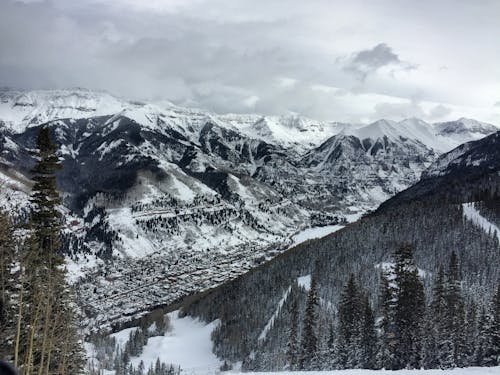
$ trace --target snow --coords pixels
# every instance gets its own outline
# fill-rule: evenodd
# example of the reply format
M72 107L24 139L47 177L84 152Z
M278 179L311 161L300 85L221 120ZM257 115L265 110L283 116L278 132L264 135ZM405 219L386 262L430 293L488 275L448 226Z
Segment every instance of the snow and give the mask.
M281 310L286 302L291 291L291 286L289 286L278 303L276 308L272 315L261 332L259 336L258 341L260 342L264 341L267 335L274 325L274 323L281 311ZM305 289L307 292L310 288L311 282L311 275L309 274L304 276L298 277L297 280L298 285Z
M383 271L391 273L393 272L395 265L395 263L389 262L380 262L382 263L378 263L373 266L377 269L381 269ZM419 268L417 268L419 278L426 278L431 273L427 271Z
M311 286L311 274L303 276L297 278L297 281L298 285L305 289L307 291L309 291Z
M140 356L131 358L131 363L137 367L142 359L146 368L155 363L158 357L164 363L180 366L184 374L206 374L217 373L222 363L212 352L212 347L211 334L220 322L217 320L207 324L191 317L179 318L179 310L169 314L172 329L163 336L156 336L149 339ZM127 337L134 328L115 333L117 340Z
M476 225L482 228L487 233L491 233L497 237L500 242L500 228L496 225L492 223L485 218L480 213L475 207L473 202L463 204L463 213L466 218L471 221Z
M344 228L344 225L330 225L326 226L308 228L296 234L292 238L293 246L311 239L322 238L343 228Z
M283 306L287 299L291 291L291 287L287 287L289 288L284 292L283 296L278 303L276 309L266 324L264 328L259 336L258 341L260 342L264 340L267 336L268 333L274 325L274 323L276 319L279 315Z
M399 375L490 375L488 374L500 375L500 367L472 367L468 368L461 368L442 370L438 369L428 370L399 370L395 371L389 370L367 370L361 369L343 370L321 371L295 371L291 372L287 371L277 372L246 372L243 374L262 375L378 375L382 374ZM236 372L229 372L232 374L239 374Z

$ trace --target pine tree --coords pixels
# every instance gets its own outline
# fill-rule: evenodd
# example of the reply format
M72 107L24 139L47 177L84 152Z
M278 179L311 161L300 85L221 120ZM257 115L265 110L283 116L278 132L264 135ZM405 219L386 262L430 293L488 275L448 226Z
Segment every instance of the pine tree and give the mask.
M287 365L288 369L293 370L297 369L298 361L298 314L298 308L297 301L298 300L294 299L291 310L289 333L286 356L287 358Z
M20 288L18 301L17 322L17 331L14 355L16 365L21 368L23 375L48 373L67 374L78 374L82 372L84 363L83 350L76 326L76 315L72 295L65 278L65 272L61 267L64 258L60 255L60 246L59 239L62 222L58 207L60 200L55 183L55 171L59 168L56 147L51 141L48 127L42 127L37 138L36 164L32 171L35 183L32 189L30 226L31 234L25 243L20 261Z
M303 323L301 347L300 369L312 369L317 352L317 335L318 313L319 299L315 277L313 275L308 295Z
M0 358L12 360L13 346L15 333L14 308L11 300L15 291L15 287L12 273L14 268L15 256L14 241L11 224L9 219L5 213L0 212Z
M375 328L375 322L374 315L367 296L364 297L363 304L363 316L362 321L363 323L361 333L361 343L362 347L361 360L361 367L368 369L375 369L375 358L376 354L377 338Z
M337 364L339 368L355 368L360 367L361 358L361 347L362 307L359 288L352 273L342 292L338 308L337 350Z
M396 262L394 270L395 276L395 282L397 286L396 295L396 303L394 315L394 320L398 342L396 356L396 365L398 369L407 368L420 368L422 363L423 327L425 311L425 298L423 286L418 274L418 270L413 261L413 248L409 245L403 245L396 251L395 258Z
M444 283L444 271L441 265L437 270L437 275L434 280L432 300L427 313L426 326L425 330L426 334L424 345L424 356L423 360L425 368L439 368L440 358L438 348L438 344L444 335L443 330L443 322L445 314Z
M500 282L492 299L490 309L490 314L491 320L489 332L488 347L486 351L485 356L488 365L492 366L496 366L500 365Z
M471 300L468 303L466 308L465 323L464 330L465 340L465 362L467 366L471 366L474 362L474 350L477 344L477 307L475 302Z
M381 315L378 326L380 332L376 358L377 368L381 368L389 370L395 368L395 356L397 343L396 338L394 322L395 300L395 291L389 280L389 274L385 271L381 274L379 290L379 309Z
M465 365L465 338L464 334L465 318L464 304L461 289L458 262L456 255L453 251L450 257L449 266L447 271L443 290L444 312L441 318L442 330L438 344L438 348L440 355L440 359L439 363L441 368L451 368Z

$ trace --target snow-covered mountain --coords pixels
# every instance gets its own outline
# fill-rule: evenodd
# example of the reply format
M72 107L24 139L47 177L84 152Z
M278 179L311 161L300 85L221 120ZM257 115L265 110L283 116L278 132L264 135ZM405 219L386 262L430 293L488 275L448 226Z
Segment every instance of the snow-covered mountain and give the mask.
M92 273L92 287L86 283L90 278L79 280L82 298L88 302L89 317L96 322L114 322L113 309L125 310L132 317L140 305L145 310L153 306L172 302L187 294L211 287L240 274L287 248L296 232L311 226L333 225L348 221L377 206L383 201L418 181L422 172L443 152L458 144L463 139L475 139L495 131L495 126L469 120L446 124L429 124L416 118L397 122L381 120L368 125L313 121L299 116L220 115L196 109L182 108L167 102L139 103L116 98L106 93L79 89L51 91L0 91L0 176L6 189L1 189L2 207L25 203L30 183L27 177L33 161L30 152L39 126L44 123L52 129L64 166L58 177L69 219L63 240L68 254L69 267L74 279ZM174 293L166 287L172 275L190 275ZM147 274L135 272L139 269L149 269ZM156 291L144 296L145 288ZM124 294L128 301L116 302Z

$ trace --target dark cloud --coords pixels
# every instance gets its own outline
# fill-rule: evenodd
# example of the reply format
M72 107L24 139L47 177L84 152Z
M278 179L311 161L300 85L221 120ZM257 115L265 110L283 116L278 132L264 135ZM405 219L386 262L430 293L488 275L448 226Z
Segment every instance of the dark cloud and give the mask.
M417 67L401 60L398 55L393 52L392 48L385 43L381 43L370 49L362 50L353 54L351 58L349 58L344 70L354 73L361 80L365 80L368 75L375 72L381 68L387 66L392 66L402 70L409 70L414 69Z

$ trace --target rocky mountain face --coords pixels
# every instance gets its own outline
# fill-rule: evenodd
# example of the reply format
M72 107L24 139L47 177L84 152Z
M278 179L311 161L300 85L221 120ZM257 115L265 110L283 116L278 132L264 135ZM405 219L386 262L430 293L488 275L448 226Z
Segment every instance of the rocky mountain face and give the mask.
M444 124L429 124L415 118L398 122L383 120L367 125L319 122L297 116L219 115L193 109L180 108L170 103L141 103L124 101L108 94L79 89L73 90L24 92L7 90L0 91L0 178L2 182L2 207L25 205L29 186L29 170L33 162L30 152L39 126L49 126L59 147L63 168L58 176L68 220L63 241L72 280L79 285L83 300L87 301L87 314L96 324L117 322L120 309L130 316L157 305L170 303L188 294L212 287L240 274L287 248L296 232L308 227L344 223L379 205L383 201L416 182L422 173L439 155L466 140L481 138L497 129L492 125L464 119ZM180 285L173 293L169 287L173 275Z

